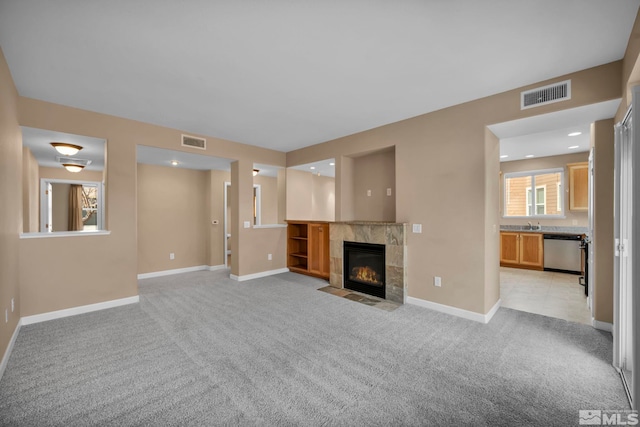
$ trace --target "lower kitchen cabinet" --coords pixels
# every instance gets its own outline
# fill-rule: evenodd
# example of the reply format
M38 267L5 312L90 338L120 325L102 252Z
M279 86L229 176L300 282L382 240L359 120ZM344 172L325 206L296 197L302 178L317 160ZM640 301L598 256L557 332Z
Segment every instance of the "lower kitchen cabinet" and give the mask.
M543 235L538 233L500 232L500 266L543 270L543 264L544 260L543 251Z

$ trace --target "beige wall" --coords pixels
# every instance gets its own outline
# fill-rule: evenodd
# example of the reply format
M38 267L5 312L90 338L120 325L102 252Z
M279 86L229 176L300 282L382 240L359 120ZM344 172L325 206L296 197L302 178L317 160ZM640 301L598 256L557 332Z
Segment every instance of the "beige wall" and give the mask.
M396 200L395 165L395 151L391 149L355 158L353 163L354 197L354 212L356 220L381 221L395 221L396 214L395 210ZM391 189L391 195L387 196L387 189ZM368 196L368 191L371 191L371 196Z
M594 318L602 322L613 323L613 274L614 250L613 246L614 234L614 142L613 120L603 120L593 123L591 129L591 142L594 153L594 210L593 214L596 225L592 239L594 262L592 282L594 286Z
M494 178L499 175L500 164L499 159L499 150L500 152L499 139L487 128L485 129L484 159L485 163L484 184L485 197L484 214L484 237L485 241L484 254L485 263L484 267L485 273L484 281L485 285L484 294L484 306L483 313L488 312L496 303L500 297L500 285L499 270L495 268L496 256L499 260L500 246L500 242L496 237L499 231L497 225L499 222L499 214L498 205L500 200L499 191L500 188L499 181Z
M210 226L207 196L210 184L210 172L142 164L138 164L137 172L138 262L138 273L145 273L198 266L207 265L209 238L207 231ZM175 258L170 260L169 253L174 253Z
M286 219L291 220L304 220L333 221L335 218L335 179L330 177L319 177L309 172L292 169L287 169L286 174Z
M0 50L0 228L0 319L0 360L4 356L22 314L20 308L21 297L19 287L18 249L19 245L19 234L22 230L22 191L21 187L22 177L21 165L22 161L22 138L18 120L18 95L1 48ZM15 311L11 312L11 299L15 300ZM8 310L8 322L4 322L5 310Z
M333 221L335 218L335 178L331 177L319 176L312 174L311 178L312 184L311 206L312 212L312 219L318 221Z
M68 223L69 221L69 202L70 184L60 183L54 183L52 186L52 231L54 232L69 231Z
M39 170L40 178L75 181L82 182L103 182L103 171L96 171L84 170L78 173L73 173L68 171L62 167L58 168L44 167L40 167Z
M485 127L489 125L619 98L623 62L619 61L538 83L381 127L357 134L287 153L287 165L293 166L329 158L336 158L336 212L345 220L353 219L345 195L349 193L350 165L343 158L395 146L396 170L396 221L423 224L423 234L408 234L408 296L485 314L497 301L495 289L498 283L499 254L497 250L498 201L488 196L490 188L496 188L499 182L498 155L493 143L487 146ZM572 99L527 110L519 110L520 92L567 79L572 79ZM442 288L432 286L434 276L442 276Z
M22 167L23 185L23 232L39 232L39 201L40 197L39 188L39 167L37 161L28 147L23 147L23 163Z
M588 151L565 155L544 157L514 161L500 163L500 170L503 174L500 181L500 214L503 215L504 199L503 176L507 173L525 171L540 170L564 167L564 196L565 218L551 219L533 219L536 225L539 221L542 226L571 226L588 227L588 212L569 211L568 181L569 177L569 173L566 165L570 163L587 162L589 155ZM506 218L501 216L500 225L526 225L529 220L524 218Z
M276 177L267 177L258 175L253 178L254 185L260 185L261 191L261 224L278 224L278 186Z
M194 152L180 145L182 131L54 104L28 98L20 97L18 101L20 125L100 138L107 140L106 192L107 224L110 235L46 238L20 240L19 262L22 315L30 315L133 296L137 294L137 281L138 263L137 259L136 176L136 144L189 152ZM275 151L205 136L209 140L208 149L197 154L243 160L249 166L241 172L246 175L233 191L250 196L252 191L252 163L259 163L285 167L285 154ZM238 259L243 260L237 266L234 274L243 275L255 273L266 264L261 260L254 260L251 255L280 238L281 230L260 230L248 229L241 232L247 236L246 249L240 248ZM284 246L274 248L281 252L270 265L284 265ZM66 261L70 258L78 260L73 277L69 275ZM250 214L235 210L235 227L240 225L237 216ZM89 284L85 277L93 277ZM248 256L242 256L245 249Z

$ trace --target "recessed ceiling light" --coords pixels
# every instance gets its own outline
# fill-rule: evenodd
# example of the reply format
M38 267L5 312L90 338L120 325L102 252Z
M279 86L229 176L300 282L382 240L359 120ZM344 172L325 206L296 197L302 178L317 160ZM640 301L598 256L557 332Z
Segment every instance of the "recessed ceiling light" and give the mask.
M582 134L582 132L576 131L578 132L573 132L568 134L569 137L577 136Z
M310 167L311 170L315 170L315 167L313 166Z
M500 158L506 158L509 156L507 155L500 155Z
M175 160L172 160L171 163L171 165L176 166L180 163L179 162Z
M575 149L579 148L579 145L572 145L574 146L569 146L568 149Z
M535 156L532 154L527 155L525 157L527 158L531 158Z
M331 166L334 166L335 164L336 163L332 162L328 164Z

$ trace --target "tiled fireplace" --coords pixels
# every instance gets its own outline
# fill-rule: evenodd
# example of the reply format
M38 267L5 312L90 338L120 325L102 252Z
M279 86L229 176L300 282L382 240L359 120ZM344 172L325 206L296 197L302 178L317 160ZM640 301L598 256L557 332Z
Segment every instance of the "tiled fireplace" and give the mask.
M407 271L406 267L407 257L406 236L407 224L399 223L375 222L356 222L336 222L330 224L330 285L337 288L343 288L345 275L348 281L349 272L344 273L344 242L364 243L378 245L384 245L384 270L381 275L384 279L384 296L387 300L403 304L407 293Z

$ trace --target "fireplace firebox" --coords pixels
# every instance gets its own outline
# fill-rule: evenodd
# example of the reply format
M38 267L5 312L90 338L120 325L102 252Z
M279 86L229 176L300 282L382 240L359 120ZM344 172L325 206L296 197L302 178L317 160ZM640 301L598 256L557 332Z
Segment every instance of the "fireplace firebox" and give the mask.
M385 245L344 241L343 249L344 271L344 287L353 290L382 298L386 298L385 293Z

